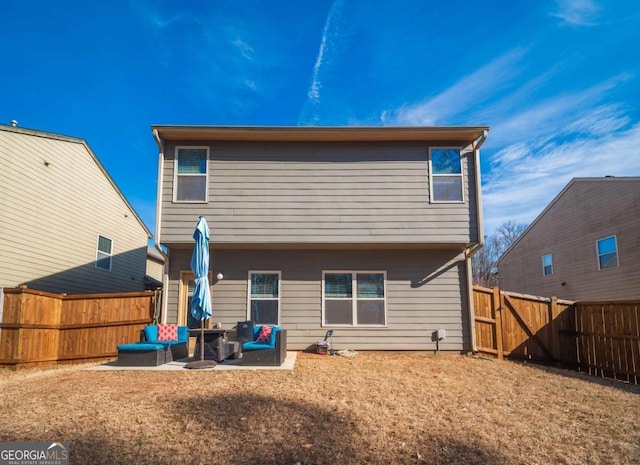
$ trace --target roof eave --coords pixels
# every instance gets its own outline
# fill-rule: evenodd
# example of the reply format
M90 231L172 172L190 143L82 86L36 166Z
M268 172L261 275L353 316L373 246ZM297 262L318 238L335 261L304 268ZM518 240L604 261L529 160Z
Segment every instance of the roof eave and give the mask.
M257 141L437 141L448 142L446 141L473 142L490 129L486 126L449 126L411 127L371 126L367 127L357 126L340 127L304 126L281 127L269 126L202 126L180 125L152 125L152 130L156 130L161 138L165 140L234 140Z

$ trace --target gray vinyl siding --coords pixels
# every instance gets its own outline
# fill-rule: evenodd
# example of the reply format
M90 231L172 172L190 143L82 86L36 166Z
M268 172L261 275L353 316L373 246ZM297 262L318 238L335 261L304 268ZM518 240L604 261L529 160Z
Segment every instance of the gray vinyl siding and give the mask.
M283 143L182 141L166 143L163 175L161 237L163 243L190 243L197 217L203 214L213 229L212 240L213 244L283 244L338 243L380 244L389 243L420 244L467 244L477 241L477 222L475 190L468 187L475 184L472 151L463 155L464 189L465 203L430 203L427 163L429 144L412 142L367 142ZM210 146L208 203L173 203L173 193L175 146Z
M500 287L506 290L531 294L581 300L627 300L640 298L640 200L640 178L600 178L596 179L575 179L550 205L499 263ZM617 237L619 268L599 270L596 241L613 235ZM543 276L541 257L546 254L553 254L553 275Z
M24 284L31 288L52 292L81 293L143 291L146 262L147 232L106 176L87 146L79 139L30 134L27 130L22 130L0 129L0 286L13 287ZM96 250L98 233L113 240L112 271L95 268Z
M387 324L386 328L356 327L351 328L335 327L334 346L339 349L372 350L436 350L431 338L432 331L445 328L447 337L440 345L440 350L461 351L470 349L468 307L466 298L465 269L463 258L457 251L433 250L249 250L224 249L212 251L211 259L213 275L222 270L225 279L212 284L213 321L220 321L226 329L247 318L248 271L276 270L281 272L281 327L288 329L288 347L293 350L305 350L323 338L330 327L323 327L321 311L322 299L321 279L323 270L387 271ZM178 300L178 284L180 272L189 270L191 250L171 250L168 301L168 322L175 322L177 318Z

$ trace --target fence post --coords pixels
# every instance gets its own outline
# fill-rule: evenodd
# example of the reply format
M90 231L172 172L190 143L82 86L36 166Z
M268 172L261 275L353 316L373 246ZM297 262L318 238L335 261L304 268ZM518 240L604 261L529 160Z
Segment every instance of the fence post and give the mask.
M16 335L15 361L19 363L24 357L23 350L24 334L23 324L24 326L24 318L26 303L26 297L25 290L28 286L24 285L20 285L19 287L21 291L19 295L19 302L15 316L14 314L15 319L12 323L17 324Z
M558 352L559 344L559 329L557 320L558 316L557 296L552 296L549 303L548 308L548 319L549 317L548 328L549 328L548 335L549 351L551 354L554 362L560 359Z
M494 311L495 327L495 336L498 359L501 360L504 358L503 349L503 332L501 314L502 310L500 288L494 287L493 290L492 303L492 307Z

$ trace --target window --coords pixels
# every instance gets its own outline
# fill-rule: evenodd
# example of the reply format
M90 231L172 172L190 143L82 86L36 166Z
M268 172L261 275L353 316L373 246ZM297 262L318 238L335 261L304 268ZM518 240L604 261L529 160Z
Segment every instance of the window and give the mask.
M463 202L463 186L462 165L460 155L460 150L457 148L448 148L429 148L429 175L431 198L431 202Z
M279 325L280 283L280 271L249 271L249 290L248 319L257 324Z
M599 270L614 268L619 267L618 260L617 245L616 236L609 236L611 237L604 238L597 241L597 247Z
M553 274L553 267L552 256L551 254L547 254L542 256L543 274L544 276L548 276Z
M386 302L385 298L386 272L349 272L325 271L323 275L323 326L386 326Z
M112 261L113 243L112 240L102 235L98 235L96 257L95 267L103 269L111 272Z
M209 147L177 147L176 152L174 184L174 201L179 202L207 202L208 172Z

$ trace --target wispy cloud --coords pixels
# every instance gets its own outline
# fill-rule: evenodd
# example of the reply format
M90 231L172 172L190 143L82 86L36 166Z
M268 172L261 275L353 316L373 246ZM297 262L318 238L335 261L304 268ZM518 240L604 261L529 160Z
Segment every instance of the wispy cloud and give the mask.
M577 26L592 26L596 25L600 15L601 7L592 0L557 0L557 11L551 15L561 19L564 23Z
M272 27L264 18L244 15L238 10L233 9L203 8L196 13L193 6L175 7L168 13L161 12L156 4L149 2L144 6L136 6L140 15L150 27L150 37L156 42L154 49L161 57L161 61L165 67L183 67L186 62L191 70L181 79L187 84L182 86L182 91L191 96L198 106L206 106L206 102L215 102L218 108L229 117L248 113L254 105L271 95L280 84L264 77L268 72L278 68L286 58L286 54L273 37L265 33ZM172 39L180 36L179 42Z
M566 128L567 132L571 133L595 136L603 136L614 133L628 125L631 119L624 112L624 107L620 104L607 104L596 108L582 118L569 124Z
M486 228L488 233L506 221L512 220L529 224L573 177L623 176L640 172L640 157L627 156L640 144L640 124L628 126L629 119L617 105L603 105L577 119L558 132L565 133L578 130L581 137L563 140L557 133L547 137L541 135L505 147L491 158L492 169L483 181L483 192Z
M317 106L320 104L322 83L321 74L323 66L327 63L329 54L335 46L334 42L340 34L340 27L335 23L338 23L343 8L344 0L334 0L329 12L325 23L318 53L314 66L311 81L307 95L307 100L300 115L298 125L310 125L318 122L319 117L316 112Z
M458 114L467 112L469 107L476 106L488 100L505 91L505 88L510 86L511 82L520 72L519 63L526 53L525 49L517 48L495 59L483 67L459 80L452 86L436 96L419 103L405 106L394 112L383 112L381 116L383 124L402 125L428 125L451 124L451 120Z
M155 28L160 29L164 29L178 23L186 21L197 23L200 23L199 19L194 15L189 12L182 12L173 15L169 17L164 17L156 11L148 10L147 14L149 21Z
M238 38L234 40L233 39L232 43L243 57L248 60L253 61L255 53L254 48L250 44Z
M599 130L601 134L605 129L605 125L610 129L614 127L618 128L626 121L619 111L615 112L610 111L621 108L612 104L608 108L600 106L600 102L606 97L607 93L630 78L630 74L621 74L587 89L570 93L565 93L542 100L532 106L520 105L521 110L498 116L492 126L491 146L499 147L527 140L555 137L564 132L593 132ZM588 115L589 120L578 120L576 115Z

